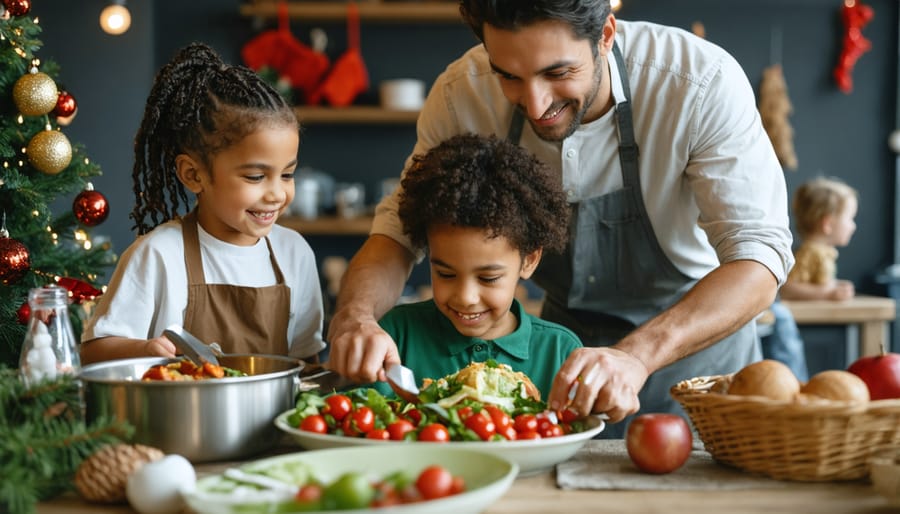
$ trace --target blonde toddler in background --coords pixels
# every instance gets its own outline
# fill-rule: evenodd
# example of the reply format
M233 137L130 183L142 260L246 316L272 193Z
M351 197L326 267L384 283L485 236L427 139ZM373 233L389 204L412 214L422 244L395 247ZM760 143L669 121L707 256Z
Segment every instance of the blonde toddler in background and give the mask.
M799 238L802 242L795 254L796 263L780 291L782 300L845 300L853 297L856 291L852 282L836 279L837 248L847 246L856 228L855 218L858 208L858 195L856 190L839 179L820 177L802 184L795 192L792 206Z

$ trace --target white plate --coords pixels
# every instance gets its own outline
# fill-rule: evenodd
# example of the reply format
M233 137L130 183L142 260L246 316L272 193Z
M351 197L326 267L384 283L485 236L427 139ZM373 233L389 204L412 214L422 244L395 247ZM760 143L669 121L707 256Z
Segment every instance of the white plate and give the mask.
M582 432L550 438L514 441L453 441L446 443L436 443L401 441L389 441L315 433L298 429L288 424L287 417L295 411L292 409L279 415L275 421L276 426L293 437L299 445L308 450L362 446L383 446L414 445L418 447L424 445L445 445L455 449L469 449L484 452L502 457L518 464L520 475L534 474L548 469L559 463L569 459L587 442L603 430L606 425L603 420L595 416L589 417L587 421L589 428Z
M439 499L376 509L341 510L342 514L365 514L386 512L412 514L453 514L481 512L506 493L516 476L519 466L508 460L490 454L442 445L381 445L369 447L352 447L295 453L251 462L241 467L257 469L270 465L301 462L307 465L316 478L327 483L350 471L364 472L375 479L382 478L401 469L415 476L429 465L439 464L465 480L466 489L463 493ZM274 507L274 503L265 504L266 494L240 496L231 493L213 492L216 485L227 479L222 475L213 475L198 480L194 489L181 491L189 507L200 514L217 514L265 512Z

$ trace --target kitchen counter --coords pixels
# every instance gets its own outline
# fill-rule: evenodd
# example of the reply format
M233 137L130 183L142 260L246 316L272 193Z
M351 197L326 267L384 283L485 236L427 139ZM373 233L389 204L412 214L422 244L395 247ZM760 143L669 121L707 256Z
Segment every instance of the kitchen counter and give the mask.
M799 483L779 481L778 488L729 490L696 490L688 491L654 490L605 491L595 490L564 490L557 488L554 472L545 473L517 479L507 493L487 510L484 514L543 514L555 512L564 514L605 512L616 513L735 513L762 513L873 514L896 512L867 482ZM38 505L37 514L135 514L127 505L103 506L86 503L72 493ZM197 464L198 476L218 472L235 463Z

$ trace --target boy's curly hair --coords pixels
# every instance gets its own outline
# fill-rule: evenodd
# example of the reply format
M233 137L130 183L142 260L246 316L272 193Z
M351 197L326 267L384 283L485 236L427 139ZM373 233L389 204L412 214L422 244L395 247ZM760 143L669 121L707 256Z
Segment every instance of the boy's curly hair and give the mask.
M435 225L444 224L485 229L491 237L505 237L523 256L540 248L562 251L568 239L569 207L559 181L552 176L545 165L523 148L498 137L466 134L452 137L423 154L413 156L412 163L401 182L402 188L399 201L399 215L405 231L417 247L427 247L427 230Z

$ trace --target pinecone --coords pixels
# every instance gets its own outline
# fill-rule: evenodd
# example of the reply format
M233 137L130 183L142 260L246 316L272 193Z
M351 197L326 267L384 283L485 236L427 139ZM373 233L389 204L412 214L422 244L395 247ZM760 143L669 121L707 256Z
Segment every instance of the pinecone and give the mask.
M127 479L130 474L144 464L162 458L165 454L160 450L156 448L138 444L117 444L104 446L84 460L76 471L74 482L77 489L83 498L89 502L104 503L119 503L126 501L126 489Z

